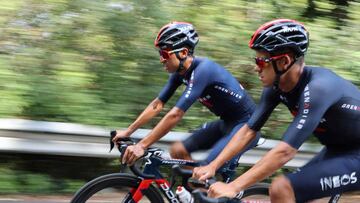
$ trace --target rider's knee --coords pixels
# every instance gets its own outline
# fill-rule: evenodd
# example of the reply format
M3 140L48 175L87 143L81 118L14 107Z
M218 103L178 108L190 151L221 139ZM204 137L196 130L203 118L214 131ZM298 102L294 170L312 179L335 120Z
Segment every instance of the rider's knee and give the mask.
M277 177L273 180L269 189L269 191L271 198L271 202L284 202L281 200L289 200L286 202L295 202L295 198L293 189L289 180L284 176L281 176Z
M170 148L170 154L172 158L181 159L188 159L190 156L188 152L182 142L176 142L172 144Z

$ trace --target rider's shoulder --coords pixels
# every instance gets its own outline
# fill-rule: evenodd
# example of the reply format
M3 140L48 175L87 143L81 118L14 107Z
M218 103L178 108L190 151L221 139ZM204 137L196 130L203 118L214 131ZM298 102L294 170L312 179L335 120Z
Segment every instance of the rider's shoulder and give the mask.
M212 70L211 66L212 67L214 67L218 65L213 61L208 58L204 57L196 57L194 62L195 68L197 71L195 71L200 73L205 72L211 72Z
M204 71L210 72L214 71L216 72L221 69L224 69L224 67L219 64L211 59L210 59L206 57L196 57L195 59L195 63L196 69L200 70L200 69Z
M310 82L313 81L328 81L337 77L340 77L330 69L328 68L316 66L306 66L305 69L306 72L311 75L310 78Z
M198 57L197 57L194 59L195 61L196 66L207 66L213 63L215 63L215 62L206 57L200 57L202 56Z
M313 90L317 90L321 92L325 92L322 90L328 90L326 89L332 90L336 87L337 83L336 81L339 76L336 75L333 71L328 68L322 67L308 66L304 68L311 76L310 75L310 79L308 82L308 88L312 89Z
M305 71L306 69L309 73L310 71L312 75L323 74L336 74L330 69L325 67L315 66L305 66Z

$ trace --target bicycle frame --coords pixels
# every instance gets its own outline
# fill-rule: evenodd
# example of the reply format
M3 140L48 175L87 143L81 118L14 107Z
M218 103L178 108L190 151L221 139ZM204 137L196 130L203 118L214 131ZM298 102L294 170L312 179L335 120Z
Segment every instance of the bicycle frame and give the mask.
M143 196L142 191L145 190L154 182L166 198L170 203L180 203L177 197L174 193L171 188L172 188L171 184L167 181L159 171L159 167L164 165L168 165L173 166L171 165L192 166L199 166L199 163L192 161L188 160L172 159L165 159L161 157L163 151L161 150L153 149L148 151L147 155L145 156L146 160L144 171L142 172L138 170L134 167L131 167L131 169L135 175L142 179L137 188L133 188L130 192L131 196L129 195L125 201L132 200L136 202L141 200Z

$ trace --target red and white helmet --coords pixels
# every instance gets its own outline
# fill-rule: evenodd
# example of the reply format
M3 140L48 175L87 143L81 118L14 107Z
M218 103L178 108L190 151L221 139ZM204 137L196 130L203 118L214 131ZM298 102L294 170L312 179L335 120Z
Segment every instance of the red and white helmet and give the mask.
M294 20L286 19L278 19L266 23L259 27L252 36L249 43L249 47L256 50L266 51L271 55L275 55L282 54L284 51L289 49L293 51L296 56L301 56L305 54L308 48L309 42L309 35L304 25Z

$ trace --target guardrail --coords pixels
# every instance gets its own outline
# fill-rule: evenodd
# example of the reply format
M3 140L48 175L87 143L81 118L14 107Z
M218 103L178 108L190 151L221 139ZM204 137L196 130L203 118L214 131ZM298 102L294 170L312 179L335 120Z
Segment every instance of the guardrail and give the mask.
M116 149L109 153L109 129L93 126L77 124L56 122L35 121L19 119L0 119L0 153L24 153L39 154L58 155L73 156L96 157L118 157L119 154ZM240 160L240 164L247 165L251 165L257 162L265 153L278 144L279 141L266 139L265 143L245 153ZM321 149L320 145L304 143L295 158L285 165L291 168L300 167L308 161ZM184 139L190 135L189 133L177 132L170 132L154 145L167 150L171 142ZM147 135L151 130L139 129L131 136L136 139L140 139ZM193 157L198 160L204 159L208 155L206 151L193 153Z

